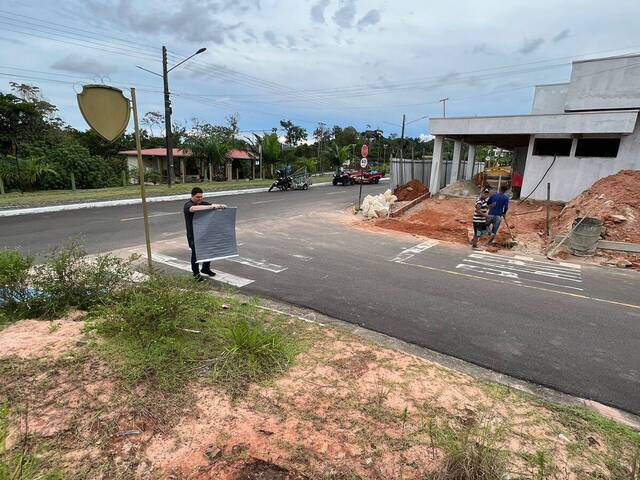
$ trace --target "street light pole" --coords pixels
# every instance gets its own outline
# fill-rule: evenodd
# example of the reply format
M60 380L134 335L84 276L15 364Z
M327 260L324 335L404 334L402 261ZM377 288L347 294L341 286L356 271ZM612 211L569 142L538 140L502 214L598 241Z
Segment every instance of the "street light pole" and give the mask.
M167 160L167 169L168 179L167 177L168 186L171 187L173 182L173 173L174 166L172 141L171 118L171 113L172 113L168 81L167 56L167 50L164 45L162 48L162 70L164 93L165 123L165 137Z
M162 77L163 79L164 104L165 110L165 138L166 146L167 166L168 186L172 187L174 172L173 149L172 145L171 114L172 113L168 81L168 73L177 67L181 65L196 55L204 52L207 48L201 48L188 57L172 67L168 69L167 54L166 46L162 46L162 75L140 66L136 67L149 73Z

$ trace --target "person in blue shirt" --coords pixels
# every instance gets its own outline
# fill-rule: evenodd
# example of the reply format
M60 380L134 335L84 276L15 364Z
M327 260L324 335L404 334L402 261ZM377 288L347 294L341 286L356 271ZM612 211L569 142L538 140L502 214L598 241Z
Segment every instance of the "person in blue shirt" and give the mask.
M502 185L499 193L497 192L490 196L487 201L489 208L489 213L487 219L487 228L490 229L490 235L488 239L488 244L492 243L497 233L503 218L507 212L509 205L509 198L505 192L510 188L506 185Z

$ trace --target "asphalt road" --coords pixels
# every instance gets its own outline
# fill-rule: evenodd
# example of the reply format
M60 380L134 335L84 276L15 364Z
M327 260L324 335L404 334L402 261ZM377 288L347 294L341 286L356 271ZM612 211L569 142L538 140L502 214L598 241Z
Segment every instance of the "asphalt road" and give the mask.
M213 267L228 275L219 275L249 294L256 294L299 305L532 382L640 414L640 274L623 270L555 263L536 258L481 252L406 235L374 232L354 227L345 211L357 198L357 187L317 187L305 192L277 192L242 195L214 200L238 207L238 237L241 259L218 261ZM101 252L128 247L139 251L142 241L141 211L139 205L47 214L0 218L1 246L18 247L37 255L75 235L81 236L88 252ZM161 263L181 269L189 269L180 202L150 204L153 247ZM383 191L384 186L364 187L367 192Z

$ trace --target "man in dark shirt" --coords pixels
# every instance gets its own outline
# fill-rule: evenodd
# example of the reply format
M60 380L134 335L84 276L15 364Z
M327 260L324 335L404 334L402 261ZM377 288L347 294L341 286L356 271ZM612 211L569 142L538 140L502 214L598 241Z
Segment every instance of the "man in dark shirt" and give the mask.
M492 194L487 201L490 210L487 219L487 227L492 226L490 235L488 240L488 244L492 242L498 231L503 217L507 212L509 205L509 198L505 192L510 188L506 185L502 185L499 193Z
M191 192L191 199L184 204L183 210L185 219L188 244L191 250L191 266L194 278L198 281L203 281L201 273L211 276L215 276L215 272L211 271L210 262L203 262L201 272L196 259L193 226L193 220L195 212L203 210L214 209L221 209L226 208L226 205L216 204L211 204L203 200L203 190L198 187L194 187Z

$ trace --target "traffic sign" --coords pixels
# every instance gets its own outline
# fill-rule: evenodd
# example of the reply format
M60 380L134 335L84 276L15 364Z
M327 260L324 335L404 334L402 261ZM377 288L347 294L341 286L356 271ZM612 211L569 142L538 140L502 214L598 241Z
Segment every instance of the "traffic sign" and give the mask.
M360 162L360 165L362 169L366 168L368 164L368 161L366 157L363 157Z
M363 144L361 148L361 157L366 158L368 154L368 146L365 144Z

